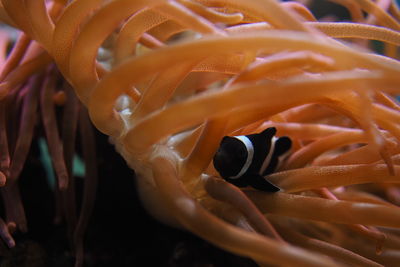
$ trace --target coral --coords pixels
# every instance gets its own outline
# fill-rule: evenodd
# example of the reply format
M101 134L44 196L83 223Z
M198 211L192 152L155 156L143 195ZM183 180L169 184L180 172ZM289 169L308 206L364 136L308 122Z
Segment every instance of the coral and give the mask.
M400 70L397 47L400 43L400 12L395 1L381 0L333 1L347 8L351 17L350 23L331 17L317 19L304 1L281 2L272 0L108 0L43 1L2 0L0 16L3 22L22 31L9 55L5 49L10 41L7 33L1 40L2 66L0 91L1 103L1 133L0 137L2 194L6 205L6 218L0 221L1 236L11 248L14 244L11 233L15 228L27 230L16 184L30 144L39 105L50 153L57 176L58 187L66 201L67 219L74 237L78 265L82 264L83 256L82 238L93 203L96 184L94 163L95 153L86 113L80 112L79 126L88 171L81 213L78 219L71 203L71 162L78 118L77 109L88 110L89 117L97 129L106 134L129 165L137 174L137 183L143 204L158 220L187 230L225 250L251 258L261 265L272 264L288 266L395 265L399 261L400 193L398 186L399 174L400 107L394 97L399 94ZM279 136L288 135L294 141L291 154L278 171L265 178L282 188L280 193L266 193L249 188L239 189L220 178L212 165L212 159L223 136L256 134L269 127L276 127ZM53 103L65 106L61 135ZM373 47L377 42L384 47L383 54L378 54ZM74 91L82 105L73 96ZM17 132L17 138L9 135Z

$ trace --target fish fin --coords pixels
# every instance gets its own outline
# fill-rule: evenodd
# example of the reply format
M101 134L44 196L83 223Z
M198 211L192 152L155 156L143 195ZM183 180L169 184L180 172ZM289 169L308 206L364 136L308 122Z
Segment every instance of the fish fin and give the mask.
M275 127L270 127L266 129L260 133L258 134L260 135L264 137L264 138L268 138L270 139L275 135L277 131Z
M285 154L288 150L289 151L292 145L292 142L290 138L286 136L284 136L278 138L275 143L275 149L274 153L277 157L278 156Z

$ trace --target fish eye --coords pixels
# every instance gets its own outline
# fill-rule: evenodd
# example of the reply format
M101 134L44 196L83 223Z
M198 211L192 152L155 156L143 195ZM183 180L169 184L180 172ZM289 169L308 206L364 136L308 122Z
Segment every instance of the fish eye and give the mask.
M248 154L246 147L242 145L240 145L235 147L235 151L234 153L236 158L240 159L247 158L247 154Z

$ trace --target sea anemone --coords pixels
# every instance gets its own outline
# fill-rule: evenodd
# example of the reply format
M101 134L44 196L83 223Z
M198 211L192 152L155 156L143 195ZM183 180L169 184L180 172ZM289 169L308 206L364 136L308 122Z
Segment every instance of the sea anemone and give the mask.
M14 228L25 229L23 210L16 185L30 143L38 102L60 191L65 199L71 199L71 162L78 118L76 110L80 105L73 95L74 91L97 129L109 136L111 142L137 175L136 181L143 204L150 213L162 222L185 229L227 251L251 258L261 265L270 264L287 266L396 265L400 259L400 192L397 184L400 178L399 154L400 150L400 107L395 98L399 94L400 70L397 47L400 43L400 12L395 1L383 0L332 1L346 7L352 19L346 22L332 16L317 20L309 8L311 1L239 0L107 0L45 1L1 0L1 20L22 32L9 54L5 49L10 41L5 33L1 41L2 54L0 134L2 192L6 209L6 218L0 221L1 236L11 248L14 244L11 233ZM213 166L212 160L223 137L258 133L269 127L276 127L278 136L289 136L293 143L291 153L277 171L265 178L282 189L278 193L262 192L249 187L239 188L223 180ZM95 180L87 179L79 223L71 222L77 253L77 265L82 264L82 239L94 198ZM95 177L94 150L86 117L83 111L79 121L86 163ZM63 135L61 140L53 103L64 105ZM74 220L73 205L69 204L70 220ZM378 55L377 44L385 49ZM20 113L20 125L16 125Z

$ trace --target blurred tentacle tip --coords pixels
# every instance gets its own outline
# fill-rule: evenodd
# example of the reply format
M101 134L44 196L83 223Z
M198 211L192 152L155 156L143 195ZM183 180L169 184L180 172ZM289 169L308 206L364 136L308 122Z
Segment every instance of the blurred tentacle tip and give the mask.
M0 171L0 186L5 186L6 184L7 178L4 172Z

